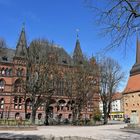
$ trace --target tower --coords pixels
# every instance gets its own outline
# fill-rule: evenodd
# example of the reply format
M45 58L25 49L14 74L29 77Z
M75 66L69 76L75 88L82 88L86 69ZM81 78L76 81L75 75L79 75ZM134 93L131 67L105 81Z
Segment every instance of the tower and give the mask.
M73 55L73 58L74 64L78 65L76 64L80 65L78 64L83 64L84 60L83 54L80 46L80 42L78 37L78 33L77 36L77 38L75 47Z
M123 98L124 112L125 118L131 118L131 116L135 117L135 120L137 120L136 124L140 123L140 107L139 109L140 101L140 43L138 38L138 34L137 36L136 47L136 60L134 65L133 65L131 70L130 71L130 75L126 86L123 92Z
M136 45L137 43L136 48L136 61L132 68L130 72L130 76L131 76L135 75L140 74L140 42L137 34L137 41Z
M27 47L26 36L24 26L23 26L21 31L19 39L16 47L15 58L19 58L26 59L27 57Z

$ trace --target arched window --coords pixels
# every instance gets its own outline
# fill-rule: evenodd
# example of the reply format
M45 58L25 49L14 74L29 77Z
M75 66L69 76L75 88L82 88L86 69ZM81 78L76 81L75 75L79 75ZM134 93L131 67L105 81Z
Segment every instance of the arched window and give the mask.
M20 113L18 112L16 113L15 114L15 118L17 119L20 115Z
M22 109L22 97L15 96L14 99L14 109Z
M42 113L39 113L38 115L38 119L39 121L42 117Z
M0 109L4 109L4 98L1 98L0 101Z
M0 79L0 91L4 91L5 87L5 81L2 79Z
M17 76L21 76L20 68L18 68L17 71Z
M24 76L24 70L23 67L20 71L20 76Z
M58 103L61 111L62 110L63 110L66 104L66 101L64 100L59 100Z
M26 102L27 109L31 109L32 107L32 103L30 98L28 98L27 97Z
M29 120L31 116L31 113L27 113L26 115L26 119L28 119Z
M9 69L7 67L5 70L5 76L9 76Z
M3 67L1 70L2 77L3 76L5 75L5 71Z
M12 69L9 69L9 76L12 76Z
M15 81L14 88L14 92L23 92L22 83L23 83L22 80L18 79Z

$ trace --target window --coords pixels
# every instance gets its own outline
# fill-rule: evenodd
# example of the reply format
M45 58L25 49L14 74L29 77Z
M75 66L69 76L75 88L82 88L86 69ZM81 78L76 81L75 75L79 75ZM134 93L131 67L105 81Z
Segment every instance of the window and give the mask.
M7 67L5 70L5 76L9 76L9 71Z
M67 64L67 61L66 60L62 60L63 63L66 64Z
M2 59L4 61L8 61L8 57L7 56L3 56Z
M4 109L4 98L1 98L0 101L0 109Z
M38 119L39 121L42 117L42 113L39 113L38 115Z
M0 91L4 91L5 86L5 82L2 78L0 81Z
M20 73L20 69L18 67L17 72L17 76L21 76Z
M5 71L3 67L1 70L1 74L4 76L5 75Z
M12 76L12 69L9 69L9 76Z
M22 109L22 97L15 96L14 99L14 109Z
M29 120L31 116L31 113L27 113L26 115L26 119L28 119Z
M22 86L22 80L18 79L15 81L14 88L14 92L22 92L23 91Z
M24 76L24 70L22 68L20 71L20 76Z
M27 97L26 102L27 109L31 109L32 107L32 103L30 98L28 98Z

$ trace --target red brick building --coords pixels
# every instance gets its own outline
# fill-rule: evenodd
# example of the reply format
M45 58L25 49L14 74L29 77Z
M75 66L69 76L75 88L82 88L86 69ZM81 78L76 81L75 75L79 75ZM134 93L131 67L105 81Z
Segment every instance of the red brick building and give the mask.
M28 97L25 100L22 87L22 81L26 79L26 72L27 74L26 65L26 58L28 51L25 32L24 27L22 30L15 50L7 48L3 48L1 52L0 53L0 118L8 118L12 119L16 117L16 115L21 115L23 119L24 117L25 119L25 102L27 105L27 111L26 118L30 118L32 105L31 106L31 101ZM63 48L55 47L55 50L58 55L58 64L60 68L60 70L69 70L74 67L72 66L77 63L81 63L83 60L83 56L79 40L77 39L75 48L73 56L73 58L71 58ZM64 94L62 89L61 91L58 95L53 97L54 102L51 104L50 109L50 118L51 116L53 120L54 119L59 115L62 119L65 118L71 119L72 111L70 106L68 97ZM97 108L99 107L98 102L98 93L96 93L94 97L94 99L91 104L89 104L87 109L82 111L83 118L85 117L89 118L92 116L93 112L93 107ZM45 114L44 113L44 108L43 106L39 108L38 109L36 117L37 119L44 118ZM48 48L48 51L55 51ZM85 115L86 112L86 117ZM22 76L22 80L21 79Z
M131 70L130 71L130 75L126 86L123 92L123 98L124 108L124 112L125 118L131 118L131 116L136 115L138 117L138 121L140 124L140 42L138 38L138 35L137 37L136 54L136 61Z

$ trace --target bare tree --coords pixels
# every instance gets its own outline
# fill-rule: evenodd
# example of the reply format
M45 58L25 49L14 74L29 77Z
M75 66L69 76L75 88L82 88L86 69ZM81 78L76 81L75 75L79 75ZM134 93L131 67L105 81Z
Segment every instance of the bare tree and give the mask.
M79 123L76 121L79 121L81 118L81 112L86 110L89 104L93 103L93 100L95 92L99 92L97 90L97 83L96 85L97 77L97 65L95 64L95 60L94 58L94 63L90 62L93 60L89 61L85 61L84 64L80 65L77 65L74 70L71 74L71 76L69 82L70 82L69 85L71 84L71 87L68 88L73 90L69 93L69 97L71 102L72 112L73 123L75 124ZM67 92L68 94L68 91Z
M38 108L44 104L44 105L50 100L54 93L55 89L53 85L54 81L55 70L56 67L54 59L52 61L52 56L49 55L47 51L47 48L49 45L48 41L44 40L36 40L31 43L31 44L28 51L27 72L27 79L25 84L26 86L25 90L26 92L26 97L30 98L32 103L32 124L36 123L35 122L36 112Z
M2 49L7 47L5 40L2 38L0 38L0 53Z
M93 14L97 13L96 14L96 16L94 16L98 23L98 25L102 25L99 27L103 27L101 29L102 33L106 36L108 34L109 34L111 38L111 42L108 48L113 48L120 45L120 44L125 43L124 47L125 45L125 48L132 34L133 35L136 31L136 27L138 31L139 30L140 30L140 7L140 1L138 0L101 0L97 2L98 1L90 0L85 0L88 4L89 8L93 10Z
M104 123L105 124L107 124L110 111L111 107L112 97L113 95L116 91L118 86L123 79L124 78L124 74L121 70L121 68L119 64L114 60L110 58L103 58L103 61L102 59L99 65L99 71L100 75L99 77L100 81L99 79L100 94L101 100L103 104Z

